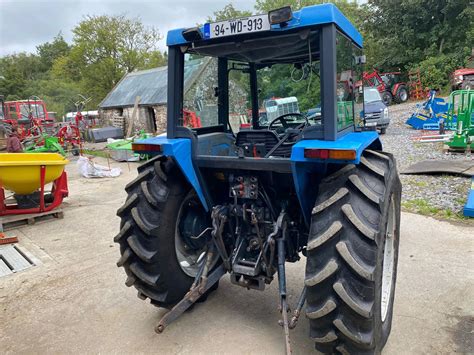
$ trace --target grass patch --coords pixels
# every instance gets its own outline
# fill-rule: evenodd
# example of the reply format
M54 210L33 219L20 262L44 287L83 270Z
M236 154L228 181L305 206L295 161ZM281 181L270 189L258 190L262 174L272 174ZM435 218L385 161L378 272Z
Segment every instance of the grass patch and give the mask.
M461 205L465 205L466 201L467 201L467 197L465 198L455 198L455 200L454 200L457 204Z
M428 185L429 184L425 181L411 181L411 184L418 187L427 187Z
M438 208L430 205L427 200L421 199L412 199L414 200L410 200L402 202L402 207L407 210L411 212L413 212L424 215L434 215L438 214L441 210Z
M463 215L462 212L455 212L449 209L441 209L437 207L431 205L427 200L423 199L412 199L414 200L403 201L401 204L403 211L424 215L446 220L455 221L472 222L472 219Z

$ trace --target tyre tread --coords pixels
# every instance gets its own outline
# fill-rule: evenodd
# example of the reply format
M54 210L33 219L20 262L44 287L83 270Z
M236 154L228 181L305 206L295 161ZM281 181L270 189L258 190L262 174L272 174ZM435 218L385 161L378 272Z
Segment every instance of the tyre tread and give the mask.
M347 354L351 353L370 354L379 352L381 344L376 345L374 324L375 304L375 278L376 262L373 258L376 254L379 242L379 229L388 194L400 184L393 156L386 153L367 149L363 154L359 165L347 165L322 180L312 213L310 233L307 246L307 260L305 282L307 288L306 315L310 322L311 336L315 342L316 350L326 353L336 353Z
M354 271L361 277L369 281L374 281L374 271L370 269L366 266L361 263L362 262L357 261L350 251L345 241L341 241L337 243L336 248L339 254L342 258L352 269Z
M151 263L155 256L156 256L157 252L156 250L150 250L143 246L142 243L138 237L134 234L133 234L128 237L127 241L130 248L141 260L147 263Z
M143 300L149 298L152 304L160 307L171 308L181 299L188 290L193 280L186 275L177 275L180 273L174 267L179 267L178 263L167 257L170 244L163 245L163 228L173 228L163 215L172 211L177 211L178 201L185 196L189 188L176 164L169 158L158 156L146 162L138 167L138 176L126 186L128 196L124 204L117 212L121 219L121 228L118 234L114 237L114 241L120 245L121 256L116 265L123 267L127 275L126 286L134 286L137 290L137 296ZM170 267L170 260L172 265L177 265Z
M308 286L314 286L322 282L328 278L332 275L337 271L339 267L337 262L333 259L331 259L318 273L309 277L305 279L305 285Z

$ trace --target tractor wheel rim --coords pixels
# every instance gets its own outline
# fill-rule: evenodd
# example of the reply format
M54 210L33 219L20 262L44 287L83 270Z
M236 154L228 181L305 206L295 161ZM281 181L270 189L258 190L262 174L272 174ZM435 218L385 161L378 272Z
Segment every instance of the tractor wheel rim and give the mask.
M385 236L383 265L382 270L381 304L381 314L382 322L384 322L387 316L391 299L391 295L393 286L395 257L395 234L396 224L395 205L392 195L390 202L388 213L388 218L386 232Z
M207 247L203 246L202 248L194 249L187 244L179 229L180 222L185 212L185 207L191 203L195 203L196 196L192 195L188 195L184 200L179 209L175 230L175 251L178 263L183 272L190 277L195 277L201 265L205 258L207 251ZM211 265L215 265L216 260L215 259ZM199 206L200 202L198 202Z
M400 94L401 101L405 101L407 100L407 96L408 96L406 91L404 90L402 90L402 92Z

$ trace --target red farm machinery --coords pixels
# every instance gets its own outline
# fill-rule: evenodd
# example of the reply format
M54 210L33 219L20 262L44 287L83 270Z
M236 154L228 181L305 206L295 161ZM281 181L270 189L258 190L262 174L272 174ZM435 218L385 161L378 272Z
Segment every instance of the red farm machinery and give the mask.
M35 96L33 96L26 100L8 101L2 102L3 114L0 118L4 131L6 135L10 134L12 127L17 127L19 136L21 140L32 137L40 136L44 133L52 134L54 130L54 119L49 117L44 101Z
M364 86L376 87L379 92L380 92L382 99L386 105L390 105L393 101L397 103L402 103L407 101L409 97L409 93L407 84L401 78L401 72L392 72L380 73L375 69L372 73L364 72L363 77Z
M76 107L76 111L72 120L62 125L57 124L53 113L47 111L46 106L44 101L37 97L33 96L26 100L6 101L0 96L0 133L2 133L7 137L10 135L13 127L17 128L18 135L28 152L44 152L46 151L64 153L63 149L68 151L72 151L74 155L78 154L82 148L82 132L95 124L90 124L88 115L83 115L82 111L91 98L87 98L79 94L79 100L73 103ZM54 149L49 149L50 144L46 144L46 140L54 143Z

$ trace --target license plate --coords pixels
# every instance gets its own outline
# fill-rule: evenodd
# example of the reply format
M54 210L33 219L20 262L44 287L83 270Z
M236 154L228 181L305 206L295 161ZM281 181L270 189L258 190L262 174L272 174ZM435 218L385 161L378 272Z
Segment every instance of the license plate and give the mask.
M207 39L217 38L234 35L264 31L268 31L271 27L269 22L268 15L258 15L254 16L232 20L229 20L212 23L206 23L204 26L204 37Z

